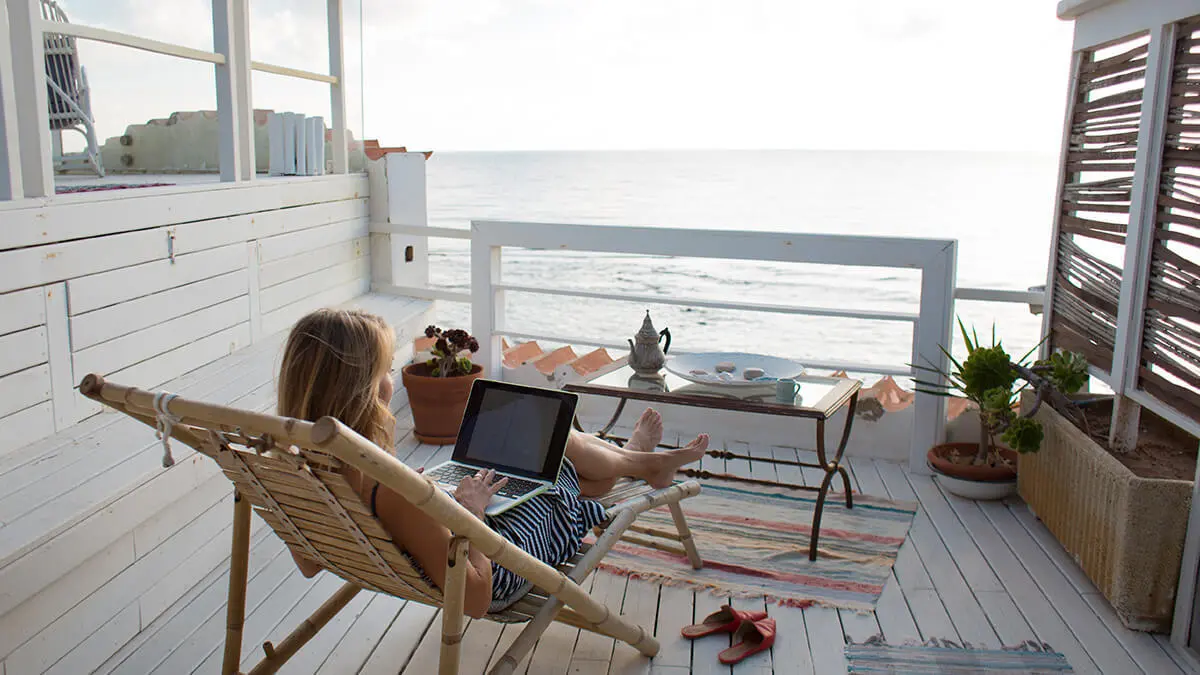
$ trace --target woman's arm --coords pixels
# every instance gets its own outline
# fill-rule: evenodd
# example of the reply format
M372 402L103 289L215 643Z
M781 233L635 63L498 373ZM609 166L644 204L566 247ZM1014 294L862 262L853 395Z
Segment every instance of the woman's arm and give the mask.
M445 588L447 559L452 536L449 530L385 486L380 484L376 499L376 508L379 519L398 544L414 558L433 582L441 589ZM479 618L485 615L492 599L492 571L490 562L476 547L469 547L464 608L465 613L474 618Z

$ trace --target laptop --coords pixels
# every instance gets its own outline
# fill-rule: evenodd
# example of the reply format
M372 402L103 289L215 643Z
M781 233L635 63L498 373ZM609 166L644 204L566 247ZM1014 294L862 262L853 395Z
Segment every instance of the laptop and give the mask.
M500 514L551 488L559 475L578 399L577 394L478 378L472 387L451 460L427 470L424 475L433 479L442 488L452 493L464 477L473 475L483 469L493 469L500 475L508 478L508 483L494 496L485 510L486 515Z

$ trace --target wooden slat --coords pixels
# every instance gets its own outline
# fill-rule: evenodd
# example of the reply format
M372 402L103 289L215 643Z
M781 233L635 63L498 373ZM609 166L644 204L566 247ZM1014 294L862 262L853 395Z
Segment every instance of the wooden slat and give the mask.
M46 363L0 377L0 419L50 399L51 393L50 368Z
M164 259L96 274L71 279L68 283L69 304L72 317L138 298L152 295L239 270L246 266L245 249L241 242L225 246L177 256L174 260Z
M1024 568L1064 620L1094 662L1103 669L1115 673L1135 673L1140 670L1132 661L1126 652L1044 553L1030 537L1002 503L979 503L985 514L1017 557Z
M44 326L38 326L5 335L0 336L0 376L4 376L47 362L47 352L46 331Z
M1200 321L1200 293L1196 286L1200 273L1197 255L1200 251L1200 236L1193 234L1200 226L1200 176L1200 152L1197 148L1200 126L1195 124L1200 102L1200 54L1194 53L1198 37L1192 22L1177 25L1170 101L1159 183L1155 225L1140 353L1143 363L1139 370L1139 387L1195 421L1200 421L1200 366L1195 354L1200 335L1195 328Z
M1200 419L1200 405L1197 401L1195 392L1172 382L1153 371L1142 367L1139 371L1139 384L1141 388L1170 406L1194 419Z
M192 313L168 320L141 331L75 352L74 357L75 372L84 373L96 372L107 375L152 357L191 343L198 337L206 336L248 320L248 301L244 295Z
M435 621L440 615L436 608L411 601L405 604L376 645L372 653L359 671L359 675L394 675L410 663L414 652L427 634L436 634L438 625Z
M45 323L45 304L42 298L41 288L34 288L4 294L0 294L0 335L6 334L41 325Z
M245 294L248 290L245 270L236 270L231 272L159 293L142 297L85 314L76 313L70 320L72 349L78 351L105 341L142 330L171 319L195 312Z

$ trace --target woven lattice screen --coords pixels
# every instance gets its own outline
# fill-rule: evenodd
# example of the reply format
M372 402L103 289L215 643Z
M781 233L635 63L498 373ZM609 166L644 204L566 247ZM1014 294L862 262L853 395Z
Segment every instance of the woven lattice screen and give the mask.
M1148 51L1147 36L1135 36L1117 43L1082 52L1079 57L1069 142L1065 162L1055 270L1051 332L1052 345L1083 353L1093 365L1107 372L1112 366L1122 261L1132 193L1135 158Z
M1147 295L1139 380L1139 387L1164 402L1200 422L1200 16L1178 24L1171 89L1157 201L1157 212Z

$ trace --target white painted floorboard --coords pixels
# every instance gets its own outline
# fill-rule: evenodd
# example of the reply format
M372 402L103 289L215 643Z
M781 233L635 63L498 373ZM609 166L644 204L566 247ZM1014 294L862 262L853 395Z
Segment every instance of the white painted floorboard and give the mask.
M908 475L901 465L855 458L851 465L856 491L920 504L920 512L875 612L863 614L821 607L801 609L764 605L762 601L733 599L735 607L766 610L776 619L780 636L775 648L732 669L717 663L716 653L730 645L728 635L689 641L680 638L679 629L717 610L728 598L599 573L589 583L595 596L651 629L663 645L659 656L651 661L611 639L559 625L551 626L516 672L602 674L764 673L816 675L845 672L844 644L882 634L891 644L940 638L999 647L1036 639L1064 653L1077 673L1182 673L1165 640L1123 629L1102 598L1064 567L1067 561L1020 502L983 504L947 496L930 478ZM441 617L437 609L363 591L282 672L388 674L434 672L438 654ZM224 558L176 602L97 670L102 673L209 673L220 668L228 558ZM327 573L308 581L297 572L279 541L264 527L254 533L242 668L248 668L260 657L262 641L280 639L341 584ZM464 635L463 673L485 673L522 628L472 620ZM749 460L703 460L704 469L803 483L813 478L797 469L753 461L755 457L795 458L795 449L756 447L730 442L726 448L753 457ZM412 425L401 419L397 455L414 466L428 466L448 456L449 448L418 444L408 431ZM110 634L120 634L125 611L115 605L113 618L77 647L103 649ZM55 665L64 672L76 661L65 657Z

